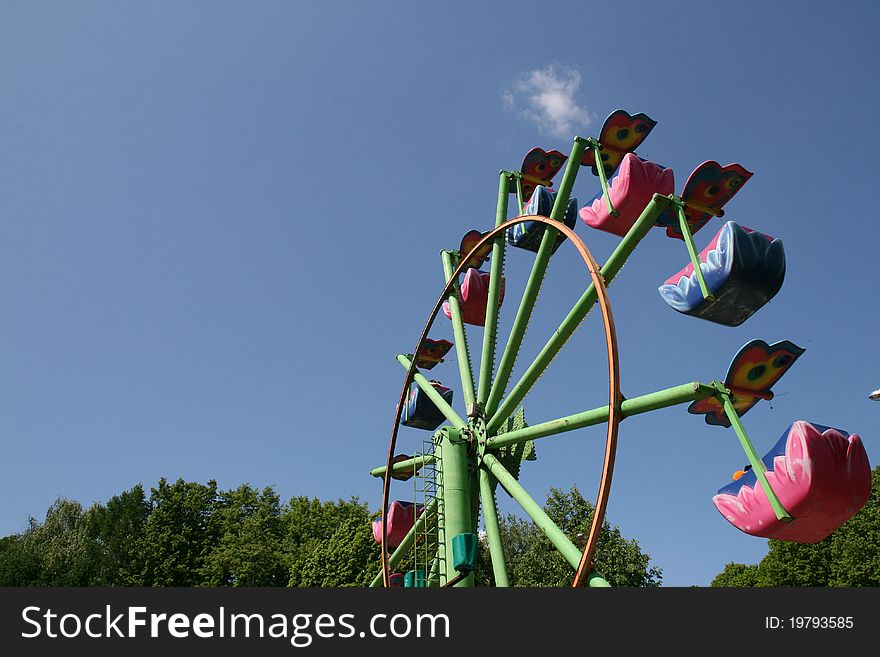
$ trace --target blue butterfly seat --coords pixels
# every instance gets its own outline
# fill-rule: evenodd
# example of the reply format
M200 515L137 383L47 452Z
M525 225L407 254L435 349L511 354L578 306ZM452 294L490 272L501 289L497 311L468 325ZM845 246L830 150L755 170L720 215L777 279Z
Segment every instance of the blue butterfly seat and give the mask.
M406 426L430 431L434 431L444 422L446 418L433 402L418 386L414 385L411 390L404 408L402 424ZM453 390L445 387L437 381L431 381L432 386L448 404L452 404Z
M781 288L785 274L785 255L782 241L765 234L754 231L729 220L721 229L712 241L699 255L700 267L709 290L714 298L704 299L693 266L689 264L667 280L659 288L660 296L676 311L727 326L738 326L774 297Z
M545 229L545 224L532 221L528 221L513 226L506 231L506 240L512 246L525 249L534 252L538 252ZM556 198L557 192L538 184L523 211L523 216L530 215L550 216ZM565 214L562 221L567 227L574 229L577 219L577 198L570 198ZM555 253L565 239L565 235L559 234L551 252Z

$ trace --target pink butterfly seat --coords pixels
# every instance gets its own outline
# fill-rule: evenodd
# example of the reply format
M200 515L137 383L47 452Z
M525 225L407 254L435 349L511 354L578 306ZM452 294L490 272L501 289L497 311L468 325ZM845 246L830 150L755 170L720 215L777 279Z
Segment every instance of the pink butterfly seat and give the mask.
M777 443L761 460L767 468L766 479L784 507L794 519L789 522L778 520L754 472L750 470L737 480L721 488L713 498L713 502L720 513L737 528L749 535L805 543L815 543L825 538L860 510L869 498L871 491L871 473L866 451L859 436L836 429L800 420L788 428Z
M580 209L579 216L591 227L624 237L638 218L655 193L666 195L674 193L674 174L672 169L646 160L642 160L632 153L627 153L623 158L619 171L609 182L609 197L619 216L614 216L610 213L606 199L601 193L588 205Z
M387 543L392 548L396 548L403 540L406 535L412 528L416 519L424 510L424 505L403 501L393 501L389 506L387 520ZM382 523L381 518L372 521L372 530L374 539L377 543L381 543Z
M490 274L471 267L466 273L460 289L460 308L463 322L474 325L481 326L485 324ZM499 306L503 303L505 282L502 278L500 287ZM447 318L451 318L451 313L448 302L443 302L443 311Z

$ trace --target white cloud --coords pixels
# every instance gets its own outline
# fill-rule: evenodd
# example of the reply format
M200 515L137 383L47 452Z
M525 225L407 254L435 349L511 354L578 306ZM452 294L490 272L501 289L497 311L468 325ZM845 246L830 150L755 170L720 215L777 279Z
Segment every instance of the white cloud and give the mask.
M575 69L551 65L545 68L527 71L514 84L512 88L502 93L502 101L506 109L517 111L519 115L536 123L542 133L560 137L573 136L579 128L587 126L591 120L591 115L587 108L578 104L575 97L580 88L582 81L581 74Z

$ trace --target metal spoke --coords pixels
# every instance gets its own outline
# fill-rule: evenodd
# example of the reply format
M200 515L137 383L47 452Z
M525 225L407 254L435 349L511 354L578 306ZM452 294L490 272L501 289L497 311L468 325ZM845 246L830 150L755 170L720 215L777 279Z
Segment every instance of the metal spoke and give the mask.
M558 235L557 230L550 225L546 225L541 242L516 315L486 404L486 413L488 417L494 414L499 402L505 391L517 356L535 303ZM565 172L551 212L550 219L561 224L568 204L574 183L586 146L586 141L577 136L574 142L572 152L567 162Z
M491 434L496 432L500 426L514 411L543 372L574 332L598 299L595 283L591 283L521 378L514 386L497 410L491 413L488 428ZM606 285L610 283L622 267L628 257L648 231L662 211L669 205L669 199L663 196L655 195L636 222L615 250L601 270Z
M479 471L480 495L483 512L487 541L489 548L494 578L495 586L500 587L508 587L509 583L497 512L493 487L493 476L482 467Z
M460 303L456 292L449 296L448 300L455 341L455 346L464 400L467 409L474 403L474 386L466 333L461 315ZM454 268L452 264L451 253L447 251L442 251L441 256L445 279L447 283L452 279Z

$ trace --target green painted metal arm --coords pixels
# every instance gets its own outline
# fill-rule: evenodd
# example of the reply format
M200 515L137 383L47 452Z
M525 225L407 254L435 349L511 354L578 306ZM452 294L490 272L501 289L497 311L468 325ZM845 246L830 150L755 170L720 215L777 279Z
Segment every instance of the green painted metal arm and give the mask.
M437 510L437 500L431 500L426 506L424 511L416 520L413 526L403 539L399 545L389 557L389 568L393 569L400 563L414 544L416 536L424 531L426 523L429 519L433 520ZM370 583L370 587L381 587L383 582L382 572L380 568L379 572Z
M767 468L756 452L743 426L727 391L720 382L715 382L716 386L720 388L715 397L723 404L725 412L738 438L762 488L777 518L784 521L792 521L792 517L783 506L767 480L766 475Z
M525 490L503 465L492 454L483 454L483 467L487 469L530 517L550 541L575 570L580 566L581 552L547 514L543 509ZM588 585L592 587L599 587L608 586L607 582L597 574L588 578Z
M704 299L709 300L715 300L714 296L709 290L701 268L701 263L693 239L684 209L684 204L680 198L674 197L672 201L675 205L679 220L681 232L684 240Z
M486 320L484 326L483 340L477 396L477 401L481 406L485 404L490 389L493 372L499 309L499 301L506 245L504 235L499 235L495 240L493 245L488 294ZM510 172L502 171L500 175L495 227L499 226L507 220L510 182Z
M461 315L458 293L452 293L448 298L455 343L455 349L458 362L464 400L467 408L473 404L475 397L473 380L470 361L470 357L465 330ZM441 256L445 279L448 283L455 268L452 263L451 253L447 251L442 251Z
M487 444L489 448L495 449L606 422L608 418L609 407L605 406L510 432L497 435L489 439ZM716 393L716 387L695 381L645 395L624 400L621 405L622 416L627 417L692 401L709 397Z
M483 512L486 536L490 554L495 584L498 587L508 587L509 583L497 512L493 488L492 475L484 469L480 468L479 472L480 482L480 494Z
M500 484L532 519L573 568L578 568L582 553L552 520L543 509L525 490L503 465L491 454L483 454L483 466L497 479Z
M392 467L392 472L395 473L410 470L416 471L426 465L433 463L438 459L432 454L425 454L395 463ZM382 466L371 469L370 474L375 477L384 477L386 466Z
M615 217L619 216L619 212L614 208L610 198L608 183L601 157L601 144L592 137L587 140L593 152L599 178L604 198L605 198L610 214Z
M412 378L419 387L431 400L452 425L460 429L466 428L467 424L461 418L434 388L430 383L423 375L416 371ZM398 362L408 371L411 365L410 359L403 355L397 355Z
M522 187L522 177L519 172L515 172L511 174L515 180L516 188L516 192L518 207L518 215L522 215L524 208L524 201Z
M547 226L545 230L515 318L512 325L510 334L486 403L486 413L489 417L494 413L506 388L546 271L558 233L554 228ZM565 172L549 218L559 222L564 216L575 180L586 146L586 140L576 136L571 154L567 162Z
M496 410L491 403L487 404L487 414L491 418L488 423L489 432L494 433L513 412L549 364L576 329L597 300L595 286L591 283L580 298L504 401ZM667 208L670 202L670 198L655 194L633 226L617 247L603 267L601 272L607 284L610 284L636 246L647 233L661 212ZM490 402L499 384L501 366L499 366L499 375L494 383Z

